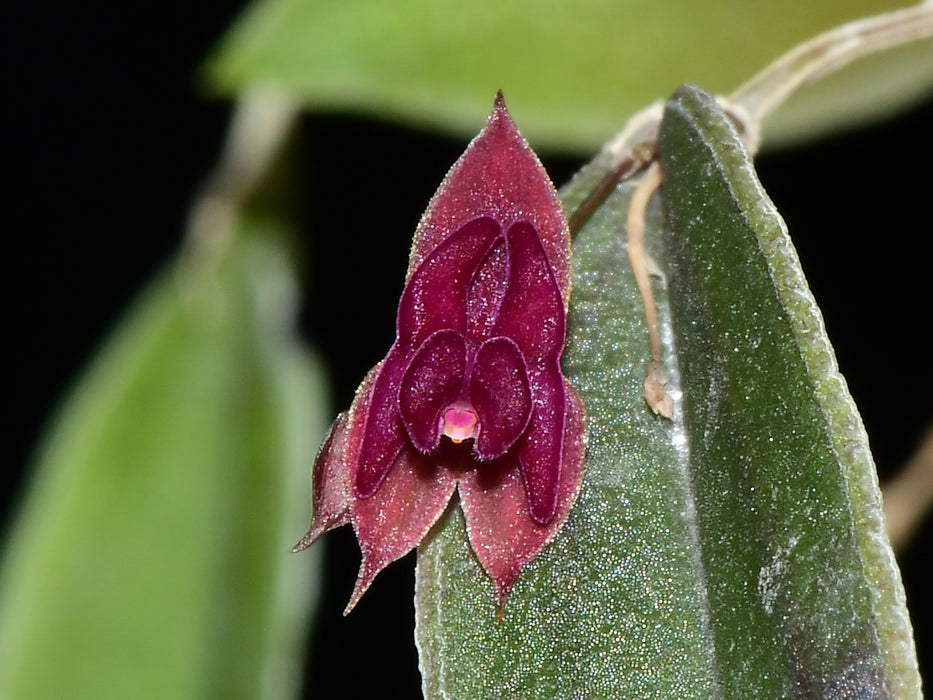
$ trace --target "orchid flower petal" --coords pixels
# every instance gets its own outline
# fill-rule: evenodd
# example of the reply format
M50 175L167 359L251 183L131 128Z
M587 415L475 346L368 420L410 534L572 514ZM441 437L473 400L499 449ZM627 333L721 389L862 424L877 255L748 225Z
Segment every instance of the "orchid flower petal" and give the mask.
M477 350L470 381L470 400L477 413L480 427L474 445L475 453L480 460L494 459L501 456L513 446L527 426L530 418L532 398L525 362L516 343L508 337L497 337L487 341Z
M579 492L584 464L585 438L582 401L568 383L566 388L567 404L562 462L554 517L548 522L543 524L527 518L529 503L520 470L511 453L499 460L485 464L463 475L458 486L472 547L484 569L495 582L497 605L501 608L521 570L546 547L563 525Z
M378 490L372 497L352 500L352 519L363 555L363 559L354 591L344 614L352 609L380 571L390 563L401 557L418 545L447 507L457 483L457 471L439 467L427 456L407 445L399 454Z
M565 314L561 292L553 270L548 260L536 229L530 223L520 222L511 226L506 233L509 262L509 275L506 293L502 301L494 330L495 334L507 336L515 340L529 364L536 358L536 364L559 357L563 349L566 330Z
M517 221L528 221L538 231L566 304L569 297L571 277L570 262L570 234L558 194L534 152L519 132L511 118L500 92L485 127L454 165L432 199L416 231L408 274L448 236L466 222L481 216L492 216L506 229Z
M353 470L353 484L359 497L368 497L378 488L390 466L409 438L398 412L398 395L404 374L417 348L433 333L439 330L453 330L462 334L466 328L466 301L474 270L487 255L495 239L501 235L501 227L489 217L481 217L465 224L438 247L411 276L400 300L397 321L397 339L378 371L366 419L359 462Z
M366 399L354 413L352 430L359 436L356 443L351 443L351 448L356 448L355 454L348 455L348 469L355 495L365 499L376 491L399 453L408 442L408 437L397 410L398 388L407 365L406 358L394 347L382 363L374 371L375 377L368 389Z
M439 330L450 329L463 334L466 330L466 305L473 273L487 255L491 245L502 233L501 225L490 217L479 217L467 222L440 244L410 275L400 301L397 318L397 346L407 352L409 348L417 348L430 335Z
M402 379L398 396L399 413L413 445L423 453L429 453L436 449L440 441L442 414L459 396L462 392L466 367L466 348L464 338L454 331L441 330L428 337L417 350Z
M323 533L350 522L350 491L345 459L349 431L348 412L340 413L331 427L318 453L312 474L312 493L313 513L312 522L308 532L292 550L296 552L306 549Z
M497 318L502 300L507 288L505 282L508 277L508 259L504 236L497 239L474 273L468 294L466 310L467 320L466 336L473 343L478 345L491 336L491 331Z
M531 515L536 522L543 524L549 523L554 516L557 503L565 438L566 392L566 381L556 368L544 371L530 370L529 378L533 396L531 422L526 432L516 446L517 453L527 491Z
M527 491L532 517L540 524L548 523L555 514L564 436L564 419L565 409L564 382L559 362L565 339L566 323L561 292L536 230L529 223L519 222L512 225L506 233L509 262L509 276L507 289L493 330L514 340L525 358L532 395L531 423L517 447L519 459Z

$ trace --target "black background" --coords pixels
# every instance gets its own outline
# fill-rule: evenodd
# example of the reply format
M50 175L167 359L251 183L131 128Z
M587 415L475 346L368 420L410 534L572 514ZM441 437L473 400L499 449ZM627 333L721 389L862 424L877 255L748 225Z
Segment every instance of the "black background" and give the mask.
M5 460L2 487L4 513L23 484L23 467L47 417L132 298L178 247L192 195L216 160L229 114L229 103L205 96L195 71L243 3L205 4L176 2L85 3L49 7L6 4L3 10L4 147L3 358ZM933 417L931 360L930 127L933 122L933 99L893 121L757 160L762 182L786 219L843 370L865 421L882 481L907 459ZM303 117L302 173L308 232L305 298L300 331L328 361L338 407L347 405L360 378L386 352L394 334L394 315L413 228L434 189L466 143L343 114ZM412 556L386 570L350 617L339 615L356 575L358 552L349 527L324 538L328 570L324 600L309 652L305 689L342 688L341 696L418 697L420 684L412 635ZM911 548L899 557L926 677L933 671L933 605L930 601L933 519L928 518ZM555 183L565 182L584 160L540 153Z

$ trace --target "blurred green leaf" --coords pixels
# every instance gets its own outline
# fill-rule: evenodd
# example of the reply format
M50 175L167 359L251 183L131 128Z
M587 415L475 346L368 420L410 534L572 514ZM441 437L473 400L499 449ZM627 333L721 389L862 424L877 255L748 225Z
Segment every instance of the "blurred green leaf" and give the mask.
M484 112L495 89L503 89L525 134L539 149L547 146L593 150L620 128L625 118L689 80L726 94L795 45L841 23L902 6L901 0L826 0L802 4L793 0L747 3L719 0L640 3L585 0L579 2L474 0L264 0L255 2L226 39L208 65L211 81L225 92L236 92L261 83L281 86L309 107L359 110L468 134L475 132L475 114ZM815 89L767 127L768 137L813 135L822 128L897 109L933 89L933 41L926 41L919 48L858 62L842 93L834 89L823 95Z
M460 510L455 508L420 549L416 579L417 637L427 698L852 697L855 690L878 696L918 697L919 682L901 584L884 531L876 478L863 429L837 369L822 324L781 221L755 179L749 157L713 100L696 90L684 90L670 101L661 131L665 234L658 195L649 209L646 246L669 276L670 295L662 282L654 283L676 410L674 422L655 417L644 403L642 383L649 352L643 311L626 252L625 223L632 185L619 186L580 233L574 247L575 278L564 367L586 404L589 441L583 491L563 531L520 576L500 622L496 617L492 587L470 551ZM565 207L571 212L606 170L599 158L563 191Z
M287 698L297 690L307 615L317 588L314 557L293 557L287 551L306 526L309 467L323 430L321 377L315 363L290 335L296 289L274 223L256 219L244 221L233 240L191 249L142 296L66 403L41 451L29 494L9 536L0 585L0 698Z

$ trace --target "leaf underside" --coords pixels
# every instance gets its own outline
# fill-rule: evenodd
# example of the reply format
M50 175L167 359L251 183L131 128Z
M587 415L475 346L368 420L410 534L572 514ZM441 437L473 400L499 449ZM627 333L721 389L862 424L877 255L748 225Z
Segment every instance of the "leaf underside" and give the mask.
M683 88L668 105L659 140L665 186L649 207L645 245L668 277L654 282L676 411L673 422L655 417L643 402L642 387L648 344L643 311L628 262L624 226L632 185L619 186L579 234L574 251L574 282L564 369L586 404L589 442L583 490L565 528L519 578L501 621L496 619L491 587L469 550L460 511L454 507L420 548L416 581L416 632L426 697L575 698L685 697L849 697L856 691L896 697L919 697L919 681L900 580L884 532L876 479L864 432L838 371L819 316L781 221L755 179L748 155L713 101L696 88ZM598 158L563 191L566 210L572 211L606 169Z

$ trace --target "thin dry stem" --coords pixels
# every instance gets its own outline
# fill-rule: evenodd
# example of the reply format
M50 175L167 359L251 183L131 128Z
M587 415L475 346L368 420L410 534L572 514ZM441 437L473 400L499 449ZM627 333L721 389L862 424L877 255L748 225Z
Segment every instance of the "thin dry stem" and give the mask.
M607 172L570 216L567 221L572 241L593 214L615 188L618 183L630 178L646 167L657 157L656 145L653 141L636 145L630 155L622 157L613 169Z
M659 324L656 305L651 287L647 252L644 244L645 216L650 197L660 187L662 180L660 166L655 162L650 165L633 193L630 204L627 223L628 243L628 254L638 288L642 299L648 328L651 359L648 365L645 383L645 397L649 406L654 412L667 418L671 418L673 414L673 401L664 389L667 379L661 363L662 349Z
M933 37L933 2L924 2L915 6L850 22L823 33L789 51L746 82L724 100L730 112L744 123L748 134L746 140L752 152L757 149L761 123L802 86L814 82L862 57L917 40Z
M898 476L883 489L885 515L889 540L896 551L905 547L933 504L933 426L927 432L919 447Z
M243 94L237 101L219 161L193 205L189 216L187 240L188 245L196 250L211 249L224 246L232 235L237 214L266 175L292 128L298 111L296 105L280 92L272 89L256 89Z

